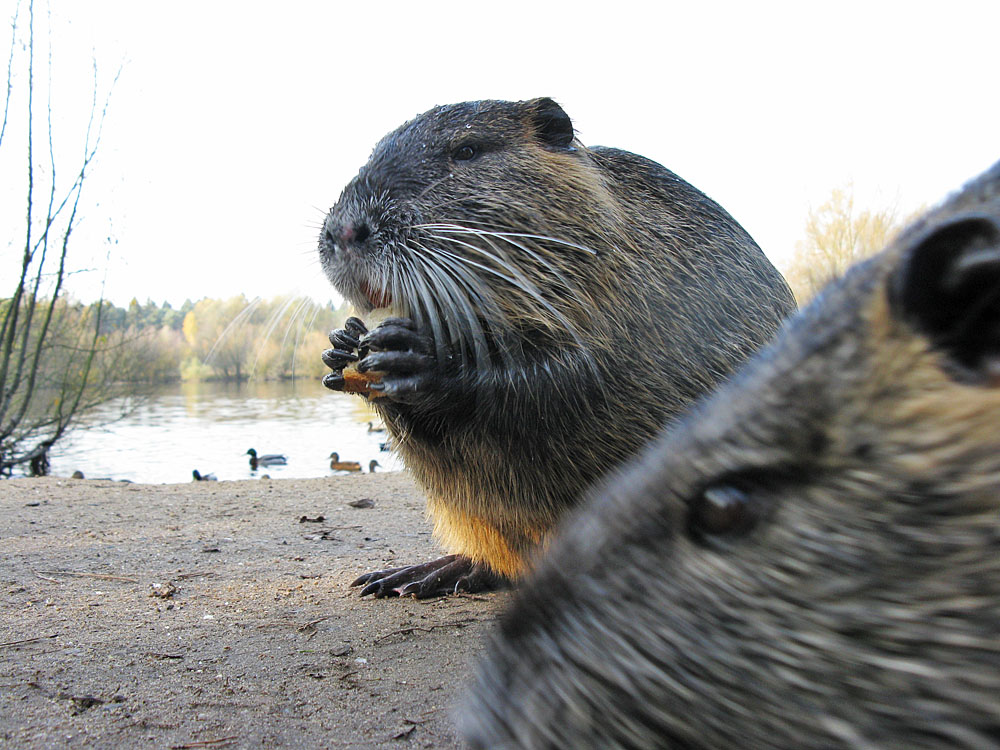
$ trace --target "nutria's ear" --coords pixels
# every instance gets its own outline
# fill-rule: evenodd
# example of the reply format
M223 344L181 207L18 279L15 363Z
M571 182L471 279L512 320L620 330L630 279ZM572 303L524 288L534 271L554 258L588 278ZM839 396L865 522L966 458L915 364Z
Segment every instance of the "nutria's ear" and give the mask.
M891 282L891 299L898 313L930 338L935 348L946 353L962 374L978 382L1000 383L1000 229L997 219L987 216L967 216L945 223L919 239L917 243L904 257Z
M574 136L573 125L571 120L564 110L553 100L547 97L530 100L526 104L529 114L530 122L538 138L544 145L557 148L566 148L570 146Z

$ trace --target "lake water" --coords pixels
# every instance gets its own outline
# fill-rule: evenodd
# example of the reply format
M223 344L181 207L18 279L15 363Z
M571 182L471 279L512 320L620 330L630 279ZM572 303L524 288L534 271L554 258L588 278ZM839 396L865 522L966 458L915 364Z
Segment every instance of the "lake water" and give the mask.
M108 403L87 420L96 426L76 430L55 446L51 455L51 475L68 477L78 469L88 478L124 479L145 483L175 483L192 481L192 470L215 474L220 480L249 479L265 473L275 478L302 478L331 476L329 453L336 450L342 460L360 461L366 472L370 460L377 459L385 471L403 468L394 454L379 450L388 434L369 432L367 422L379 420L360 397L331 392L316 381L305 379L295 381L255 382L241 384L190 382L161 388L132 413L112 423L99 425L120 412L120 403ZM246 450L253 447L259 454L282 453L288 457L288 464L251 470Z

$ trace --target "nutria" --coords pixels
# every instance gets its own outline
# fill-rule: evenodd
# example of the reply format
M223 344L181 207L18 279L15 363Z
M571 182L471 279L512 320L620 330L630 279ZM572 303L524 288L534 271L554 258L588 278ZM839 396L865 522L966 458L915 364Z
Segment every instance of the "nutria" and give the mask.
M358 318L334 333L323 360L334 370L323 382L334 390L345 390L344 367L361 357L357 370L378 373L372 404L390 430L404 462L425 490L437 537L452 554L430 564L363 575L363 594L429 596L456 589L475 590L520 576L531 553L585 487L628 458L699 395L715 386L771 337L795 305L787 285L746 232L719 205L663 167L640 156L610 148L587 148L576 139L570 117L550 98L520 102L480 101L433 108L385 137L330 211L318 244L322 264L333 285L365 315L380 307L394 316L369 332Z
M995 748L1000 746L1000 163L903 233L889 248L833 284L741 372L581 505L503 617L460 720L475 748Z

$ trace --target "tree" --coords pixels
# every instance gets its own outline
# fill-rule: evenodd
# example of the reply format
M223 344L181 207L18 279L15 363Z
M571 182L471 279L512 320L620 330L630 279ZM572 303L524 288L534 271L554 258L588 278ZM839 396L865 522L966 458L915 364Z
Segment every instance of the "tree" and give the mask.
M22 16L22 3L18 3L11 26L12 30L5 103L0 131L0 149L9 147L8 124L13 116L23 116L26 166L22 209L3 211L8 216L24 216L17 247L24 247L11 297L0 300L0 474L10 474L15 466L27 466L33 475L47 473L49 451L84 411L125 391L114 387L126 371L125 347L102 334L102 303L93 308L93 315L76 312L63 301L63 285L69 271L67 263L71 237L78 221L85 180L98 150L108 99L99 108L97 66L94 62L94 88L80 156L68 179L61 179L64 150L56 145L53 126L67 117L54 115L51 86L46 87L36 69L40 52L46 52L44 70L51 85L53 51L38 41L34 1L26 2L26 21ZM25 82L15 99L14 80ZM38 104L44 93L46 105Z
M856 209L852 185L834 189L830 199L818 208L810 211L806 223L804 239L796 244L796 253L785 274L800 306L804 304L831 280L840 276L854 263L872 255L885 247L901 227L895 207L875 211Z
M192 306L183 319L182 329L189 353L182 366L182 374L185 379L221 378L231 380L321 377L324 371L319 353L330 346L326 333L341 324L348 314L347 303L338 309L329 304L321 305L305 297L280 296L270 300L256 299L249 301L241 295L227 300L203 299Z

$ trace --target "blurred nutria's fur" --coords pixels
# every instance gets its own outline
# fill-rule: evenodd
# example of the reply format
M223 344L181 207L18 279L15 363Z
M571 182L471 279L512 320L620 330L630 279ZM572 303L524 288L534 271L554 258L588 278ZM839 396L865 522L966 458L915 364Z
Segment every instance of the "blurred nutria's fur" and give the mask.
M787 285L746 232L719 205L663 167L640 156L612 148L587 148L575 139L571 118L550 98L520 102L480 101L433 108L386 136L328 214L320 240L320 260L333 285L365 315L380 307L396 316L369 333L358 319L330 336L328 388L344 390L343 369L361 354L358 370L379 373L373 405L388 426L402 458L427 493L436 536L456 556L391 574L382 571L363 577L364 593L432 595L457 588L476 589L522 573L532 552L587 486L637 452L661 427L732 372L773 335L795 304Z
M787 325L775 342L602 488L570 519L502 619L460 718L474 748L1000 748L1000 163L902 233L883 253L853 268Z

